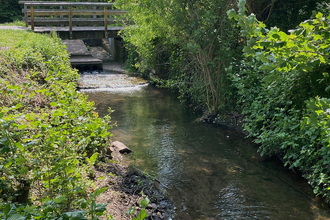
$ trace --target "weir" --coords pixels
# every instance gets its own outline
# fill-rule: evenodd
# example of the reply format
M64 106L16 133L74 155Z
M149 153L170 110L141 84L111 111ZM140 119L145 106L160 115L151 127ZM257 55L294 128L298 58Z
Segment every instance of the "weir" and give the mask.
M58 36L62 39L64 44L67 45L67 50L71 57L71 66L78 68L91 66L93 70L95 67L102 68L102 60L95 58L93 58L82 41L82 39L106 39L110 42L114 42L114 38L118 38L118 32L124 28L120 26L115 26L117 22L116 16L125 15L128 11L118 10L114 8L114 3L81 2L45 1L19 1L20 4L24 4L22 11L24 14L24 20L26 24L26 27L31 26L31 30L37 33L47 33L56 32ZM109 52L113 57L117 57L114 45L108 48Z

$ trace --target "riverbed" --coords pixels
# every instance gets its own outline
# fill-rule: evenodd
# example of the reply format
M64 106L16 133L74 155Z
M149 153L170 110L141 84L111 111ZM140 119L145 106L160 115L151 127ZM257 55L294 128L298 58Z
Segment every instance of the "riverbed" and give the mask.
M121 75L117 76L120 81L125 81L118 86L110 80L114 75L108 73L94 74L93 80L99 78L104 88L83 90L96 105L98 113L102 117L107 114L109 107L116 111L111 114L112 122L117 124L111 131L113 135L113 140L121 141L133 150L133 154L126 156L123 163L129 165L134 164L138 168L144 170L157 177L166 187L160 185L177 208L175 220L196 219L270 219L282 220L295 219L299 220L322 219L330 219L330 214L327 207L312 194L306 182L292 171L284 169L283 165L276 159L260 157L254 144L239 133L226 127L213 124L198 123L195 119L201 116L190 108L180 103L175 94L167 90L154 87L139 79L136 84L131 76ZM132 81L126 82L127 77Z

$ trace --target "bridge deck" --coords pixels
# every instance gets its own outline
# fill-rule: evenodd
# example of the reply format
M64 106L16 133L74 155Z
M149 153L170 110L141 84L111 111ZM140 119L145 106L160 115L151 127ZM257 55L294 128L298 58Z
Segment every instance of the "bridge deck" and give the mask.
M69 31L69 27L35 27L34 30L34 32L43 33L47 32L51 32L55 30L57 32L67 32ZM104 27L72 27L72 31L103 31L104 33ZM108 27L108 31L119 31L125 28L123 27Z
M46 33L54 31L59 32L67 32L69 31L69 27L35 27L34 32L41 33ZM72 27L72 31L74 32L75 31L100 31L104 32L106 28L98 26L100 27ZM119 31L123 29L125 27L107 27L108 31Z
M103 27L98 26L94 27L72 27L72 31L70 33L69 27L35 27L34 32L39 33L49 33L54 31L58 34L61 39L100 39L104 38L105 28ZM107 30L107 37L111 38L118 37L118 32L124 28L122 27L108 27Z

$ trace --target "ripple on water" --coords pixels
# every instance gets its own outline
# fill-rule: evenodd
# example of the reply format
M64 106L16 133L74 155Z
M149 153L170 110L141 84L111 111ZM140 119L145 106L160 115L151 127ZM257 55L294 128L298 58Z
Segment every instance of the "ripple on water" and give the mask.
M86 73L81 75L78 84L79 88L84 91L89 92L93 91L93 90L97 89L97 91L110 91L114 92L116 91L123 92L130 91L139 90L143 87L148 85L147 81L143 78L127 74L121 74L105 72L94 72L90 73Z
M128 87L111 88L102 88L86 89L79 89L83 92L98 92L107 91L115 93L117 92L118 93L131 92L138 91L142 89L147 86L149 85L147 84L142 84L144 85L140 85Z

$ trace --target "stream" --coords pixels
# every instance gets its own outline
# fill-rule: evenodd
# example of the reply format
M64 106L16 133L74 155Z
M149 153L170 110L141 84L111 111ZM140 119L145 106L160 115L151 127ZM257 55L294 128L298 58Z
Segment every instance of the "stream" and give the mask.
M330 214L327 207L312 195L311 191L306 182L292 171L284 169L283 165L277 159L261 158L257 152L257 148L252 142L236 131L222 126L213 124L197 123L196 118L201 117L190 108L181 104L174 93L148 85L141 79L127 75L102 73L104 74L85 75L81 80L92 79L94 84L98 79L104 84L104 88L80 90L89 95L89 101L94 101L98 112L101 117L107 114L110 107L116 111L111 114L112 122L118 122L111 131L113 135L112 139L121 141L135 152L125 157L123 164L135 164L138 168L146 171L154 175L167 187L166 194L176 206L176 215L174 219L180 220L199 219L224 219L228 220L241 219L271 219L282 220L295 219L299 220L324 219L330 219ZM108 78L120 81L119 86L112 82L104 83Z

